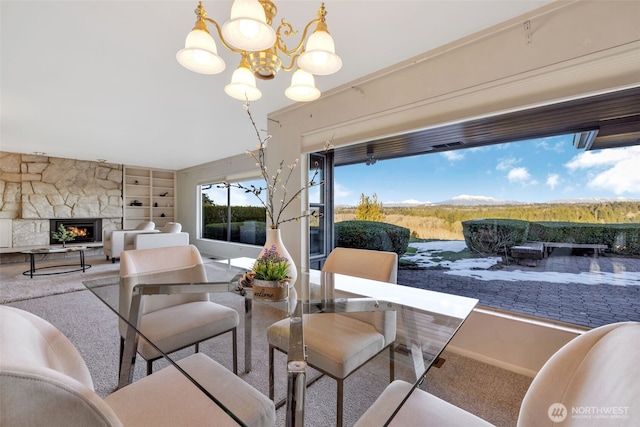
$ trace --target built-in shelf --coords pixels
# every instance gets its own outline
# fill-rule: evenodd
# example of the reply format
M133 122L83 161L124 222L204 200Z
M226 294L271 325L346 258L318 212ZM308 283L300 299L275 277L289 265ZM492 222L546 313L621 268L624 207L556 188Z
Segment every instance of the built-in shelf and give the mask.
M147 221L153 221L159 229L167 223L175 221L176 212L175 199L176 188L174 171L124 166L124 215L123 228L128 229L134 228L142 222Z

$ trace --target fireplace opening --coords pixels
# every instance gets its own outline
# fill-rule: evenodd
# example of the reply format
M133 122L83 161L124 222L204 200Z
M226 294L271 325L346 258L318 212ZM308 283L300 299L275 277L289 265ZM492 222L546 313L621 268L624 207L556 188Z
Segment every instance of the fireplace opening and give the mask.
M95 219L91 218L87 219L77 218L66 218L64 219L50 219L50 228L51 232L57 231L61 224L70 232L76 235L75 239L70 243L85 243L102 242L102 218ZM60 242L54 240L50 234L50 244L59 244Z

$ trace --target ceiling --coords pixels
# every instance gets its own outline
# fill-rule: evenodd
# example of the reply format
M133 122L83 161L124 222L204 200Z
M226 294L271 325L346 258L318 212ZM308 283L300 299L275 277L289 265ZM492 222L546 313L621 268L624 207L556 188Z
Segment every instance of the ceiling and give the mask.
M171 169L181 169L242 153L253 146L254 139L241 103L228 97L222 92L240 59L218 44L218 49L228 65L223 74L212 76L195 74L181 67L174 58L194 24L196 0L164 1L4 1L0 2L1 32L1 122L0 147L2 151L26 153L42 152L51 156ZM336 50L343 60L343 68L334 75L316 77L319 90L326 91L545 5L551 0L490 1L486 0L446 1L328 1L326 5L328 27L336 43ZM283 95L291 74L282 72L273 81L258 81L264 97L252 103L252 112L259 128L266 128L267 114L292 103ZM300 31L315 15L320 1L278 1L278 20L283 17ZM210 17L222 23L227 19L232 1L203 1Z

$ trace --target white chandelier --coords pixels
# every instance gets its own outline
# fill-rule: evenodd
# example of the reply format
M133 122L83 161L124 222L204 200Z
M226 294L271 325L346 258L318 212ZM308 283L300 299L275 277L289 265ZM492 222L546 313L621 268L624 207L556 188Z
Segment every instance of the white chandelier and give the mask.
M291 79L291 84L285 91L285 95L292 100L302 102L312 101L320 97L320 92L315 86L314 75L328 75L336 72L342 67L342 60L335 53L334 41L327 29L324 2L317 13L318 17L305 26L301 39L295 47L289 49L283 39L297 33L283 18L276 31L270 26L277 12L275 4L269 0L235 0L232 5L230 19L221 26L208 16L200 1L195 11L197 17L194 29L186 36L185 47L176 54L179 63L189 70L203 74L218 74L225 69L225 61L218 55L216 43L207 29L207 23L214 24L224 48L241 55L240 65L233 73L231 83L225 86L225 92L232 98L251 101L259 99L262 95L256 84L256 77L265 80L273 79L280 69L291 72L297 61L297 67ZM284 65L279 53L288 57L292 60L289 65ZM304 45L309 28L316 23L316 28Z

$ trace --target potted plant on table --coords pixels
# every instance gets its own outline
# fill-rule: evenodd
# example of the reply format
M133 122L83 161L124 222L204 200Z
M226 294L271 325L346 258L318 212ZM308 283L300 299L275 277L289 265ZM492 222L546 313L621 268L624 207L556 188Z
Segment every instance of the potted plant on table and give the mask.
M66 247L66 243L74 240L77 234L69 230L62 224L60 224L57 231L52 232L52 238L57 241L62 243L62 247L64 248Z
M290 265L288 259L279 254L275 245L272 245L257 259L252 268L252 271L246 274L243 281L245 285L250 285L253 289L253 298L258 299L272 301L280 301L285 300L288 296L289 283L291 279L288 274L288 270Z

